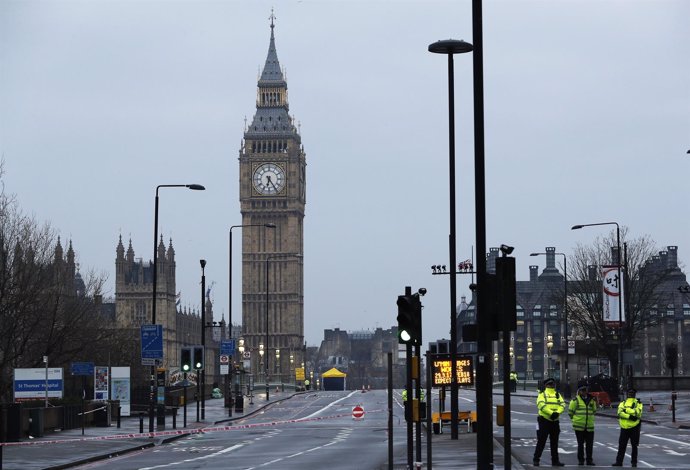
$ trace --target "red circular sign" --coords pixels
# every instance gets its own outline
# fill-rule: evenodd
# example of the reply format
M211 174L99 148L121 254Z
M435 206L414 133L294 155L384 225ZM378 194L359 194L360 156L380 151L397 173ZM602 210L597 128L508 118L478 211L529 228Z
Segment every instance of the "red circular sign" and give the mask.
M357 405L353 407L352 412L352 417L355 419L361 419L364 415L364 410L362 406L358 405Z

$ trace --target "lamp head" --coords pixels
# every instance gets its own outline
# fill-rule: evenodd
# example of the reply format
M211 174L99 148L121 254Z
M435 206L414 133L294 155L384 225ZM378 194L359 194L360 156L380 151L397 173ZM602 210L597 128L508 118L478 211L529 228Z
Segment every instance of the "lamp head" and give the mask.
M189 184L184 186L192 190L205 190L205 188L203 185L197 184Z
M531 253L530 256L537 256L541 254L542 253L538 253L534 252L536 253Z
M201 258L200 263L202 269L205 268L206 264L206 260Z
M444 54L454 54L471 52L473 49L473 45L462 40L446 39L448 40L440 40L428 46L428 51L433 53Z
M583 228L584 226L580 224L581 225L576 225L572 226L571 230L574 230Z
M271 228L275 229L276 227L277 226L273 223L267 223L263 225L267 228Z

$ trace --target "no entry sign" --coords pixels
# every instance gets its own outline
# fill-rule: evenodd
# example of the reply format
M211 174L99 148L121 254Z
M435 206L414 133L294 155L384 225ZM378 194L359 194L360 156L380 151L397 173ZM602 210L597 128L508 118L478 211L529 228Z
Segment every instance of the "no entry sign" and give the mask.
M357 420L362 419L365 413L363 408L361 405L357 405L352 408L352 417Z

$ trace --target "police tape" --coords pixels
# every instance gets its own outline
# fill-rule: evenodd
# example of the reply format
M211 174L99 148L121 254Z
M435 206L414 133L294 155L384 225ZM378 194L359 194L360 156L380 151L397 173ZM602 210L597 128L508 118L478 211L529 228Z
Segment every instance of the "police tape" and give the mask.
M265 427L271 427L288 424L329 420L352 416L351 412L346 413L320 417L299 418L261 423L253 423L236 425L214 426L188 429L139 433L133 433L119 434L107 436L95 436L66 439L37 440L22 442L0 442L0 447L31 446L94 441L118 440L144 438L167 437L176 436L191 435L256 428ZM386 411L383 409L371 410L366 413L376 413Z

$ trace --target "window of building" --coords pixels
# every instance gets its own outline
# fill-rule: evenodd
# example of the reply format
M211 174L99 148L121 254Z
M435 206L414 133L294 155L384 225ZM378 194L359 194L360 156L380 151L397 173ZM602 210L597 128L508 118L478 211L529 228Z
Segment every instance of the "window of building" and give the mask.
M516 310L516 315L519 319L520 318L524 317L524 310L521 305L517 305Z
M690 316L690 305L688 304L683 304L683 315L686 316Z
M541 305L538 304L534 306L533 311L533 317L537 318L541 317Z
M135 316L134 323L137 325L142 325L146 323L146 317L147 319L146 310L146 304L143 300L136 303L135 312Z

